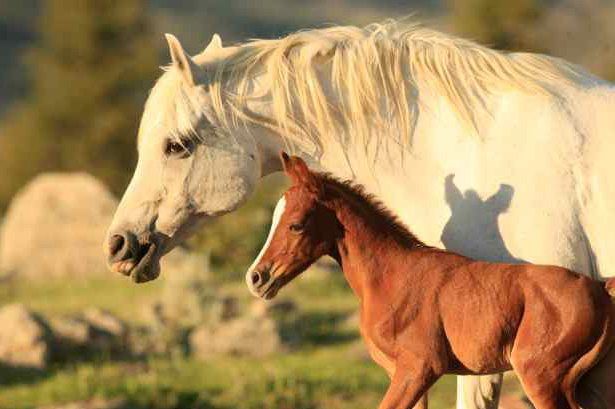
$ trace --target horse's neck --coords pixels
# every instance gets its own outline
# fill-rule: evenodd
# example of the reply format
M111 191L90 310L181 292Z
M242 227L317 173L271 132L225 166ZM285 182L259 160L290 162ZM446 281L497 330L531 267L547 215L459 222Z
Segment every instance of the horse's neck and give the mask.
M378 220L367 220L364 215L360 214L357 207L340 198L329 202L344 230L344 235L338 241L335 249L331 256L338 261L348 282L355 293L363 302L367 302L371 299L380 299L390 291L387 285L388 279L382 279L383 275L394 273L397 265L410 258L414 247L420 246L419 241L413 246L406 243L394 232L388 232L380 225Z
M316 149L292 143L292 153L299 155L307 161L310 168L330 173L340 179L351 180L364 186L369 193L377 196L405 222L409 222L408 217L409 186L419 169L423 174L432 175L437 169L433 169L434 164L424 152L431 152L432 146L423 146L430 138L431 134L441 128L446 129L452 139L457 137L462 128L458 126L458 118L453 114L445 115L436 122L433 118L433 112L446 113L447 106L437 106L438 102L427 92L422 92L419 103L424 108L416 119L415 127L420 128L421 139L415 138L411 135L397 135L396 131L375 130L367 142L350 136L340 143L341 138L324 137L321 145ZM289 150L283 134L256 124L254 135L261 154L261 170L263 176L282 170L279 155L280 150ZM270 100L249 102L247 109L273 121ZM432 237L425 237L432 244L436 244ZM391 189L393 185L401 190ZM410 138L414 141L410 148ZM434 106L439 109L426 109Z
M399 135L391 129L370 130L370 140L366 141L358 137L354 131L348 129L338 131L349 135L342 137L338 135L321 135L316 138L321 142L297 140L282 134L280 130L259 124L253 134L262 154L263 176L280 170L279 151L288 149L308 160L311 167L332 173L340 178L357 180L366 186L379 179L374 166L377 161L393 163L402 163L404 156L408 155L410 135ZM269 81L266 75L258 74L250 79L249 84L253 94L259 97L245 99L243 108L247 116L265 119L266 123L274 124L273 104L270 94ZM329 104L338 106L344 98L335 92L330 76L329 63L318 68L320 83ZM423 89L420 94L420 101L416 100L413 104L429 107L438 102L433 102L434 95ZM229 93L237 92L238 84L230 84ZM418 98L418 94L411 97Z

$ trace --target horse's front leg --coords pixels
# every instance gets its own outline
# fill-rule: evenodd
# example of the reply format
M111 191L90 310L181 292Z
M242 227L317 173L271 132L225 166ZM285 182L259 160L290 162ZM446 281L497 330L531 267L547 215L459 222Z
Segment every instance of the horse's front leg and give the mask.
M503 379L502 373L493 375L471 376L457 376L457 396L456 409L498 409L499 398Z
M411 368L400 366L397 367L388 389L378 409L398 409L427 408L427 392L429 388L439 377L426 365L417 365Z

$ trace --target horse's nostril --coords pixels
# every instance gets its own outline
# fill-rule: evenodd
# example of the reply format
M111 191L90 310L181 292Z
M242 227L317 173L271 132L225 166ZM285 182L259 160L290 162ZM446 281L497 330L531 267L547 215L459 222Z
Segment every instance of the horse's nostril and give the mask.
M261 279L261 277L258 271L256 271L252 273L252 284L255 285L259 283Z
M117 255L124 246L125 244L125 240L123 236L121 235L116 234L111 237L109 241L109 253L112 257L113 256Z
M109 239L108 245L109 257L109 261L113 263L116 262L132 259L138 254L138 244L135 236L128 232L123 232L121 233L113 234Z

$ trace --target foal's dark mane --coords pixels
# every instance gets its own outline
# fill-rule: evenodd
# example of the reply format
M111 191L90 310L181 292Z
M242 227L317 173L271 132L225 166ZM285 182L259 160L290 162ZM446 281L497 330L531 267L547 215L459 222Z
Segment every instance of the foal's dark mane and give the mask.
M377 221L382 228L380 229L393 236L399 243L411 248L421 247L422 248L431 248L418 238L379 200L374 195L367 193L362 185L353 183L348 180L342 181L327 173L315 173L319 181L325 187L325 198L331 191L343 194L345 198L350 199L353 204L363 210L371 222Z

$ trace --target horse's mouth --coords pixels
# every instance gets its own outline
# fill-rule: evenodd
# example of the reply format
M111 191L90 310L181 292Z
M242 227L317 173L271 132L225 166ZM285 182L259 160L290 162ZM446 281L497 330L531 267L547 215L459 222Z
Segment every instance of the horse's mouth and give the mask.
M129 274L133 282L138 283L144 283L156 279L160 273L160 267L156 258L158 254L158 246L155 241L149 244L147 249L138 262L129 272Z
M154 241L142 247L140 252L137 256L137 260L133 259L125 260L114 263L111 267L112 270L120 273L131 278L134 283L144 283L156 279L160 273L160 267L157 258L160 246Z

